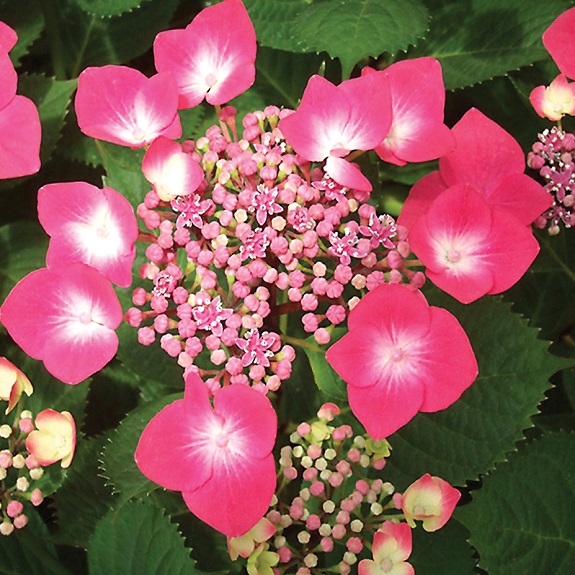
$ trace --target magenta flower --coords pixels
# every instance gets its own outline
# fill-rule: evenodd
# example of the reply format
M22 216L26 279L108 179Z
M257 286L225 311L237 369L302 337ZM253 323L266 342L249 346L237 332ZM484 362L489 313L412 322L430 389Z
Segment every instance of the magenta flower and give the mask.
M16 95L17 85L17 75L8 53L13 48L17 41L17 36L14 30L4 23L0 21L0 173L0 178L4 179L24 176L36 173L40 168L40 157L41 127L38 112L33 102L25 97Z
M412 565L406 562L412 551L412 535L410 526L405 523L395 523L391 521L385 521L374 535L372 548L373 560L364 559L359 562L358 569L358 575L414 575L415 571Z
M557 65L562 74L572 79L575 79L575 8L571 8L559 16L544 33L542 39L544 45Z
M253 363L266 367L270 366L269 357L273 356L273 351L270 349L273 345L275 341L274 337L269 337L270 334L266 331L260 334L257 328L253 328L245 334L244 338L237 338L235 342L236 346L244 352L242 359L242 364L245 368Z
M109 280L122 287L128 287L132 281L132 267L135 257L135 243L138 233L138 226L130 203L120 194L111 188L100 189L86 182L54 183L44 186L38 191L38 213L39 221L51 238L47 254L47 267L54 271L62 270L72 262L82 262L96 269Z
M385 161L401 166L409 162L421 162L439 158L452 150L456 145L450 130L444 123L445 90L440 62L433 58L420 58L396 62L380 73L365 67L362 73L375 73L383 75L390 87L392 112L392 124L385 138L375 149L376 153Z
M209 297L196 299L196 304L192 309L192 314L198 329L210 331L214 335L218 337L222 335L223 331L222 321L226 320L233 314L233 310L228 308L223 308L220 295L211 300Z
M402 209L398 223L411 229L418 218L426 212L433 200L450 187L458 184L470 186L483 196L490 206L500 208L509 212L523 224L529 225L551 205L552 199L540 184L523 173L525 169L525 159L522 149L514 138L497 124L476 109L470 109L452 129L457 145L454 150L439 160L439 172L432 172L420 180L412 189Z
M348 396L351 409L370 435L377 440L387 437L411 420L418 411L433 412L444 409L456 401L475 379L478 372L477 362L467 336L454 316L442 308L429 306L421 293L401 284L382 284L364 297L352 310L348 319L349 332L327 350L326 359L348 385Z
M99 272L82 263L72 263L62 271L57 273L45 268L34 271L16 284L0 309L0 319L15 342L30 356L43 361L47 370L55 377L66 383L77 384L104 367L114 356L118 347L118 339L115 330L122 322L122 309L112 286Z
M225 0L225 1L202 10L184 30L169 30L158 34L154 43L155 68L160 72L170 71L176 79L179 93L179 108L184 109L196 106L204 100L213 105L222 105L247 90L255 80L256 38L254 29L248 14L241 0Z
M176 401L161 410L149 423L142 434L135 455L136 463L145 476L167 489L181 491L188 507L194 514L214 528L230 537L239 537L254 527L267 511L276 486L276 473L272 452L277 430L277 417L267 397L250 387L239 384L227 386L216 391L212 408L207 388L197 374L190 372L187 377L184 399Z
M486 294L496 294L507 290L522 277L539 252L539 245L528 227L505 210L491 207L482 195L469 186L454 185L439 195L431 204L424 215L410 231L409 240L411 248L426 268L426 276L443 290L463 303L469 303Z
M147 151L142 164L142 171L147 180L152 184L160 200L168 202L177 197L190 195L197 190L204 178L204 172L200 165L190 154L183 152L181 145L160 135L151 145Z
M311 77L304 92L299 109L280 121L279 128L294 151L307 161L318 162L326 160L325 172L340 185L362 191L371 191L372 187L369 181L361 172L357 166L344 159L352 150L370 150L379 145L388 133L391 123L391 104L389 88L383 75L377 74L368 74L361 77L345 81L338 86L317 75Z
M161 73L149 78L137 70L124 66L108 65L101 67L89 67L80 74L75 102L75 108L79 127L83 133L90 137L134 148L144 147L150 144L160 135L172 139L181 137L182 131L177 109L178 94L174 78L168 73Z

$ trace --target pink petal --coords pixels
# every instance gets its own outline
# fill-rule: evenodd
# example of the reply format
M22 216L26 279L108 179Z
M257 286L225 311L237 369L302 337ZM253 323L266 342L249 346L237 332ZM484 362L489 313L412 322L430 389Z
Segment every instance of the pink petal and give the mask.
M159 134L170 138L177 138L181 136L181 127L177 111L177 89L174 78L168 72L148 78L138 71L129 67L109 65L109 66L87 68L80 74L75 104L79 127L87 136L134 148L149 145Z
M198 162L189 154L183 152L181 145L160 135L151 145L147 151L142 164L142 170L147 180L152 183L156 192L162 201L169 201L178 196L188 195L196 191L204 178L204 173Z
M240 458L227 460L215 466L213 475L202 487L190 492L184 491L183 496L188 508L198 517L212 527L230 537L239 537L251 529L264 515L268 510L276 487L276 473L273 455L271 453L263 459L248 459Z
M371 192L372 188L371 182L362 174L358 166L342 158L331 156L327 158L325 166L325 172L335 181L342 186L352 189L367 192Z
M211 477L212 471L211 465L202 465L195 456L196 452L189 449L189 442L193 440L193 432L190 428L190 420L185 414L184 400L178 400L164 408L149 422L141 436L135 454L135 460L141 472L149 479L167 489L181 491L186 489L191 490L196 489L202 485Z
M553 204L553 197L537 182L532 178L524 174L511 174L504 178L500 183L491 193L487 194L486 199L490 206L500 208L512 215L521 223L525 225L529 225L534 221Z
M559 16L544 33L542 37L543 43L560 70L564 75L575 80L575 37L573 32L575 29L575 8L571 8Z
M411 555L412 549L412 535L411 528L405 523L395 523L388 520L383 523L375 534L372 551L374 558L380 562L386 557L380 557L378 552L381 544L385 542L386 538L393 538L397 544L397 550L393 555L393 561L405 561Z
M573 115L575 112L575 83L569 83L564 75L561 74L553 80L549 86L537 86L531 93L529 99L539 117L545 117L554 122L562 119L565 114Z
M160 71L171 71L176 79L180 96L179 101L179 109L195 107L205 98L211 105L222 105L247 90L253 84L255 77L256 39L254 29L248 14L241 0L226 0L218 4L202 10L184 30L171 30L158 34L154 43L154 54L156 69Z
M440 62L432 58L419 58L395 63L381 73L386 76L390 86L392 109L392 122L389 132L383 141L375 150L381 158L392 163L402 165L406 162L420 162L435 159L446 154L454 148L455 142L450 130L443 122L444 114L445 93Z
M79 383L106 365L115 355L118 345L118 339L114 331L122 321L122 310L111 284L94 269L79 263L72 263L59 275L45 268L33 272L18 282L6 299L0 311L2 322L18 345L31 357L43 360L48 371L63 382L73 384Z
M440 172L436 171L428 174L422 178L412 187L406 200L401 210L397 223L409 229L412 228L416 221L427 212L431 204L441 193L448 188L441 177Z
M128 287L132 280L132 265L135 258L135 243L138 233L138 227L131 205L121 194L110 188L100 189L85 182L71 182L45 185L38 191L38 214L40 222L51 238L47 256L47 266L54 271L63 270L69 263L76 262L85 263L96 269L111 281L122 287Z
M424 400L419 410L426 412L433 412L447 408L457 400L461 395L476 379L478 372L477 361L467 335L456 318L443 308L431 307L431 324L428 336L428 348L421 358L422 368L426 375Z
M12 101L16 94L17 86L17 74L10 58L8 54L0 51L0 110L6 106Z
M10 26L0 20L0 51L8 53L10 52L17 42L18 39L17 34Z
M501 127L476 109L472 107L452 129L456 142L456 147L454 151L440 159L439 163L441 176L448 186L459 184L468 184L482 194L487 195L500 184L503 179L512 174L523 174L525 167L525 159L521 148L515 139Z
M16 95L7 106L0 110L0 178L2 179L25 176L35 173L40 169L40 156L41 126L37 109L33 102L25 97Z

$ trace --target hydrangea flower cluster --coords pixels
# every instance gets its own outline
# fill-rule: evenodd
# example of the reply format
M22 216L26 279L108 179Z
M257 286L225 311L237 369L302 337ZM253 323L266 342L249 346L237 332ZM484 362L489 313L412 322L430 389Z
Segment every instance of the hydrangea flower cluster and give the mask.
M25 506L30 503L34 506L40 505L44 498L40 481L44 474L44 468L59 461L62 468L67 468L71 463L74 454L76 439L76 429L74 419L68 411L60 412L50 409L43 410L34 417L30 411L22 408L21 398L23 393L28 396L33 393L33 386L23 372L5 358L0 357L0 400L9 401L6 416L15 409L11 424L4 420L0 425L0 534L7 536L12 534L14 530L23 528L28 523L28 517L25 513Z
M242 537L228 539L229 554L234 560L241 556L247 558L248 573L273 573L319 574L331 571L347 575L355 564L361 573L391 572L392 567L403 564L411 552L411 528L415 527L415 520L422 520L424 529L434 531L442 527L448 520L460 496L458 491L439 478L426 475L415 482L402 494L397 492L392 484L380 478L392 449L386 440L375 441L368 435L357 434L348 423L336 424L339 408L332 403L322 405L316 420L300 424L290 437L290 445L282 447L279 462L282 479L270 510L255 528ZM380 540L396 540L396 545L385 544Z

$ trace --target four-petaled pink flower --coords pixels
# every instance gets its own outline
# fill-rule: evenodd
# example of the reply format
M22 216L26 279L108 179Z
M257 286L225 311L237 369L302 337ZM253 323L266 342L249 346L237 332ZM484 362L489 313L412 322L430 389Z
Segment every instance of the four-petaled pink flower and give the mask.
M171 139L178 138L183 134L177 110L178 96L176 82L170 73L161 73L149 78L137 70L124 66L109 65L101 67L88 67L79 75L75 106L79 128L84 134L90 137L134 148L144 147L150 144L160 135Z
M433 412L444 409L456 401L475 379L478 372L477 362L466 334L456 318L444 309L430 306L421 293L401 284L383 284L365 295L351 312L348 319L349 332L327 350L326 359L348 385L348 396L351 409L370 435L377 440L387 437L411 420L418 411Z
M157 35L154 44L154 56L156 69L160 72L170 71L176 79L179 93L179 108L184 109L196 106L204 100L213 105L222 105L247 90L255 80L256 38L254 29L248 14L241 0L226 0L202 10L184 30L168 30Z
M135 242L138 235L138 227L132 207L126 198L108 186L102 189L85 182L52 183L42 187L38 193L38 215L40 223L51 237L46 259L48 268L56 272L64 269L72 262L82 262L97 270L114 283L122 287L128 287L132 281L132 267L135 257Z
M277 416L268 398L251 387L239 384L231 385L218 389L214 394L213 408L210 403L208 389L196 373L191 372L187 375L184 399L175 401L160 411L145 428L136 450L135 459L139 468L145 476L167 489L181 491L188 508L202 520L229 537L241 537L259 522L268 509L276 486L276 471L272 452L277 430Z
M97 271L83 263L73 263L58 273L45 268L34 271L18 282L8 296L0 309L0 319L15 342L32 358L42 360L50 373L65 383L77 384L104 367L115 356L118 346L118 338L115 332L122 320L122 310L112 284Z
M326 160L325 172L341 186L362 191L371 191L372 185L356 165L344 159L353 150L370 150L380 144L388 132L391 124L391 112L390 93L384 77L377 74L370 74L345 81L336 86L322 77L315 75L310 78L297 111L283 118L279 124L279 128L294 151L307 161L318 162ZM378 98L373 98L374 94L378 94Z
M358 258L364 258L369 252L370 241L358 238L357 232L346 229L342 238L335 232L329 232L330 247L328 249L328 253L334 257L338 257L342 265L349 265L351 262L351 257Z
M4 23L0 21L0 179L4 179L24 176L36 173L40 168L41 125L37 108L31 100L23 96L16 95L17 87L17 74L8 54L17 42L17 36L14 30Z
M179 196L187 196L196 191L204 178L204 171L192 155L183 151L181 145L163 136L158 136L151 145L147 151L142 164L142 171L147 180L151 183L160 200L168 202Z
M385 521L374 535L372 548L373 560L364 559L359 562L358 569L358 575L414 575L415 571L412 565L406 562L412 551L412 535L410 526L404 523L395 523L391 521Z
M260 335L258 328L253 328L245 334L244 338L237 338L235 343L238 348L244 352L242 359L242 364L245 368L253 363L265 367L270 365L269 359L273 354L270 348L272 347L275 341L274 337L269 337L269 333L265 331Z
M421 520L424 530L431 532L435 531L444 526L451 516L462 494L447 482L441 478L425 474L407 488L400 500L400 504L409 525L415 528L415 520Z
M194 226L201 229L205 223L202 217L213 205L212 200L203 200L198 193L193 193L189 195L177 197L171 201L171 206L173 210L179 213L176 223L177 229Z
M223 308L220 295L211 300L209 296L203 297L196 296L196 304L192 309L192 314L198 329L210 331L214 335L220 337L223 332L223 327L221 322L229 318L234 313L232 309Z
M61 460L61 468L68 468L74 456L76 441L76 429L75 422L71 414L66 411L60 413L51 409L46 409L38 414L35 419L36 429L29 434L26 440L26 447L30 454L34 456L40 465L50 465Z
M0 400L8 401L8 406L5 412L7 414L13 409L18 402L23 392L29 396L33 393L33 388L31 383L24 373L8 360L4 357L0 357Z
M256 214L256 219L259 225L263 226L269 216L279 213L283 211L283 207L276 202L279 192L279 190L275 187L270 188L263 184L259 184L256 189L253 195L251 204L248 209Z
M370 244L372 248L377 248L381 244L388 249L392 249L396 246L390 239L396 235L397 231L396 223L393 217L387 214L376 216L375 212L371 212L367 225L360 225L359 230L362 234L370 238Z
M392 120L388 134L374 150L384 161L401 166L409 162L422 162L438 158L444 155L456 146L450 130L444 123L445 91L440 63L436 59L427 57L396 62L384 70L377 72L369 68L363 68L362 74L376 73L382 75L389 85L391 94Z
M252 231L244 238L239 250L240 256L242 262L247 259L264 258L266 255L266 248L268 247L270 242L268 238L262 230L258 228L258 229Z

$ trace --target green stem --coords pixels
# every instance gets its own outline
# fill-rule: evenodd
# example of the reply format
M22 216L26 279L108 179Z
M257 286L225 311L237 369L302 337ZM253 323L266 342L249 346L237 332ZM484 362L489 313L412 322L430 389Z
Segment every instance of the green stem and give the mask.
M564 273L575 283L575 273L559 256L556 252L550 245L549 241L543 238L542 237L541 241L545 246L548 253L555 261L559 266Z
M67 79L67 75L64 54L64 46L61 39L61 35L59 29L59 25L58 11L55 0L44 0L41 4L47 31L54 76L59 80L63 80Z

